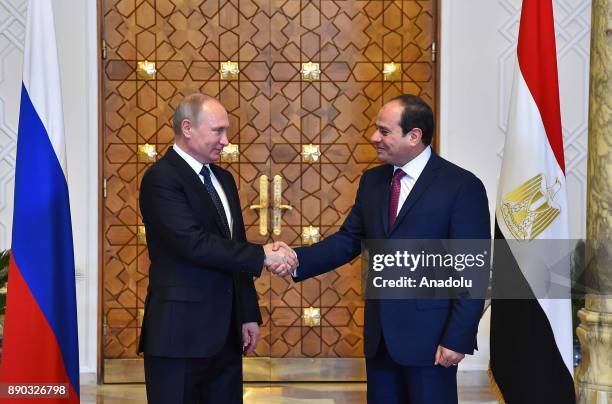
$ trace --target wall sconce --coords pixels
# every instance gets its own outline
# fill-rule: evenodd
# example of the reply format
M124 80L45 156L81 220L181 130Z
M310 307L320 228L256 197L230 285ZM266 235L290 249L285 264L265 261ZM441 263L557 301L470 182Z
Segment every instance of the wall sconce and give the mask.
M146 244L146 230L144 225L139 225L137 229L137 238L138 242L142 244Z
M146 143L143 145L139 145L138 148L138 157L140 161L147 162L154 162L157 155L157 153L155 145L151 145L151 144Z
M401 76L401 64L396 64L392 62L388 63L384 63L383 74L384 80L387 81L396 81L400 80Z
M224 147L221 153L220 159L222 162L229 163L233 163L238 162L239 156L239 145L238 145L230 143L228 145Z
M303 227L301 235L302 241L303 244L307 245L311 245L319 241L320 239L320 235L319 228L317 227L310 226L306 227Z
M319 68L319 64L317 63L308 62L302 64L301 74L302 80L309 81L315 81L320 79L321 70Z
M137 77L143 80L151 80L155 79L156 75L156 64L147 60L137 62Z
M144 317L144 309L140 308L142 309L138 309L137 315L137 319L138 327L142 327L142 325Z
M239 68L237 62L228 61L226 62L221 62L220 71L220 76L221 80L237 80L239 75Z
M308 308L303 308L303 313L302 317L305 325L310 327L319 326L321 319L320 308L312 306Z
M302 158L304 162L310 163L314 163L318 161L321 155L320 150L320 146L318 145L309 144L307 145L303 145L302 148Z

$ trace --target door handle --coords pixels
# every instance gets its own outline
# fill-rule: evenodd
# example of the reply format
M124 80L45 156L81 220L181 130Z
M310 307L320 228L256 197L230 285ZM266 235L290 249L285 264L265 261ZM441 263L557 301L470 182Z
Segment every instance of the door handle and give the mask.
M262 175L259 180L260 184L259 200L259 204L255 204L248 207L252 210L259 210L259 234L263 236L267 235L268 229L268 209L269 205L268 190L268 178L266 175Z
M282 177L279 175L275 175L273 181L273 234L277 236L281 234L281 218L283 210L291 210L294 208L290 205L282 204Z

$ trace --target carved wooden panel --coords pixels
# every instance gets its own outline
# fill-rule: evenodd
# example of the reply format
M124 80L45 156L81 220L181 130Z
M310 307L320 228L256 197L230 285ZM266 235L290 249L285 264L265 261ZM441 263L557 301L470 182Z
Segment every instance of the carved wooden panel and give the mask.
M259 235L259 214L247 207L258 202L260 175L283 176L283 203L294 206L283 214L281 241L300 246L302 228L311 225L319 228L323 237L337 230L353 203L360 174L375 163L375 152L369 141L377 111L386 100L403 92L418 94L434 105L435 72L430 50L434 35L433 1L275 0L187 1L173 0L105 0L102 8L106 58L103 65L104 175L108 182L103 214L103 314L106 327L103 342L104 358L136 358L139 318L146 293L148 260L146 246L139 237L138 186L143 172L151 162L137 149L146 143L155 146L159 157L174 140L169 120L181 97L197 90L218 97L229 111L231 127L230 141L241 148L238 163L223 164L237 179L249 240L261 243L270 239ZM301 284L293 284L290 279L273 279L266 273L256 282L264 319L263 338L256 354L275 357L358 357L362 355L363 302L360 296L360 270L356 262L339 270ZM238 80L222 81L219 75L220 62L238 61L240 71ZM302 63L318 62L321 72L319 80L303 82L300 72ZM302 321L302 310L311 306L321 308L321 325L309 326ZM302 145L320 144L321 158L315 163L302 162ZM136 73L137 63L146 59L156 64L155 78L147 81ZM387 61L402 65L398 81L384 81L382 70Z

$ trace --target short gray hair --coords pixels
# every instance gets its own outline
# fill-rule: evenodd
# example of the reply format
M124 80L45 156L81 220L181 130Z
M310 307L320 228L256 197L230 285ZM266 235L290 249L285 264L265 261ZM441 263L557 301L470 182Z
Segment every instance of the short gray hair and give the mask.
M188 119L197 124L199 120L203 105L207 102L212 101L216 101L216 99L207 95L199 93L194 93L187 96L180 102L175 111L172 122L174 134L179 137L182 133L181 128L181 124L184 119Z

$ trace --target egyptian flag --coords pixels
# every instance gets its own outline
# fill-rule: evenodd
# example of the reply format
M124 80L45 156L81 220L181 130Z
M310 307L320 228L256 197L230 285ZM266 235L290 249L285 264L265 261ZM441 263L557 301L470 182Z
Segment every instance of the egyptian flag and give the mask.
M74 258L66 169L64 131L59 69L51 0L30 0L28 4L18 131L12 233L12 251L9 267L7 306L0 373L1 392L6 398L8 384L61 384L66 388L64 398L48 398L41 400L46 403L79 403L79 370ZM9 402L40 403L40 398L12 398ZM59 396L63 389L53 389L48 395Z
M498 191L496 213L496 239L519 240L523 243L538 243L534 240L568 239L568 214L563 144L561 125L553 13L551 0L523 0L517 51L518 60L513 82L508 127ZM497 243L493 265L494 287L496 271L501 259L515 268L525 290L530 291L532 299L512 300L492 300L490 340L490 371L498 391L507 403L576 403L573 380L571 300L567 299L543 299L535 294L531 280L538 278L538 272L546 269L509 247L509 253L502 257ZM569 259L566 276L570 278Z

